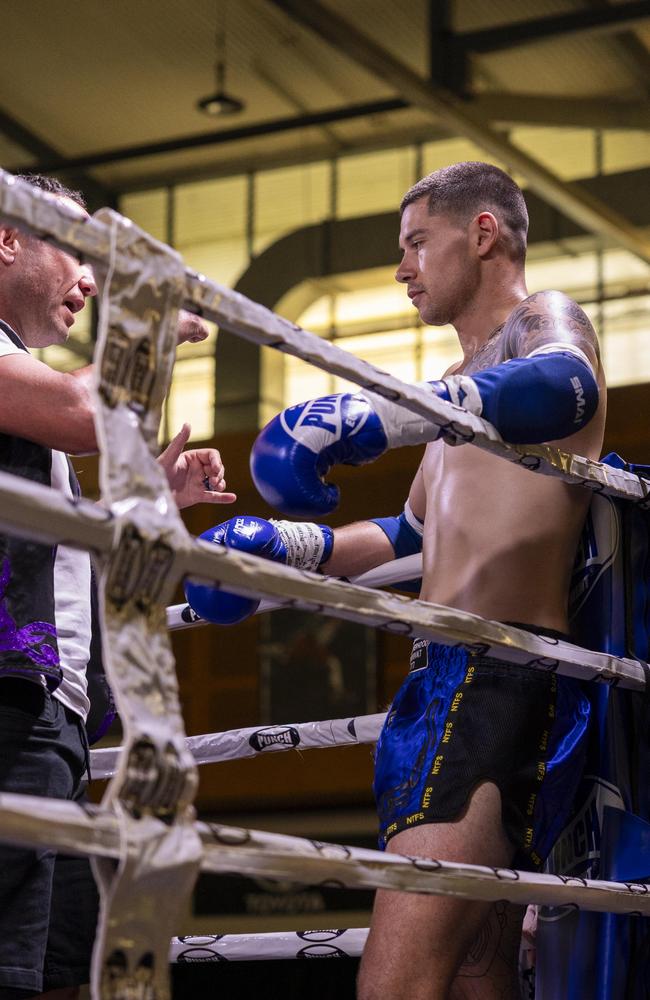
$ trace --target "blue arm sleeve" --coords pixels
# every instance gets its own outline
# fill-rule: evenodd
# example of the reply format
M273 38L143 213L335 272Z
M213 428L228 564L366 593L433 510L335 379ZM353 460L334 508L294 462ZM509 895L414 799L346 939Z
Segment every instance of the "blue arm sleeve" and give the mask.
M451 376L442 381L446 391L437 390L446 398L491 422L506 441L513 443L535 443L564 438L576 432L592 418L598 406L598 385L587 359L578 349L563 351L557 347L548 353L542 349L525 358L516 358L469 376Z
M378 525L390 541L394 550L395 558L400 558L421 552L422 544L423 524L413 513L407 500L403 512L398 516L369 519Z
M395 554L395 558L400 558L418 553L422 550L423 523L413 513L407 500L402 513L398 516L370 519L379 526L392 544ZM396 583L391 586L398 589L419 594L421 587L421 578Z

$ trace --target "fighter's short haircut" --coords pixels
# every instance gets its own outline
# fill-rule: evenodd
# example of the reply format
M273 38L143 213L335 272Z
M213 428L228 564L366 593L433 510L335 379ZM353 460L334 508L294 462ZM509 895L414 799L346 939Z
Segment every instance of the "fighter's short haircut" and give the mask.
M520 188L503 170L491 164L469 160L442 168L423 178L407 191L400 205L400 216L411 203L427 197L429 214L443 214L468 222L481 211L492 211L501 225L504 245L512 259L524 261L526 252L528 225L528 214L524 198Z
M56 178L36 173L27 173L25 174L15 175L20 179L46 192L62 198L68 198L76 203L84 209L88 208L83 194L78 190L69 188Z

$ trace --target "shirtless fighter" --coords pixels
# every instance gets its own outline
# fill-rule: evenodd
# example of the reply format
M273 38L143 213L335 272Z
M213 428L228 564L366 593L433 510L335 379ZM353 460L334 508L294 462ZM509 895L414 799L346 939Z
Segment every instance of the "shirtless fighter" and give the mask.
M350 576L423 548L422 599L547 634L566 635L568 590L574 556L589 503L588 491L537 475L473 447L453 447L439 438L439 429L375 395L357 392L294 406L273 420L258 437L252 460L253 476L264 497L284 512L301 515L332 509L334 488L322 481L332 464L371 461L389 447L429 441L402 514L335 528L297 522L236 517L204 536L276 560L338 576ZM382 842L389 852L495 866L540 867L564 823L581 771L589 709L580 682L498 662L461 649L415 640L409 673L392 705L377 748L375 786ZM440 381L428 383L432 391L488 419L508 442L560 443L563 450L599 458L605 415L605 387L594 330L581 308L558 291L527 294L524 271L528 219L522 192L504 172L484 163L461 163L432 173L408 191L401 205L401 261L396 274L426 324L455 326L463 356ZM518 997L516 962L523 911L517 907L378 890L359 980L360 1000ZM198 613L222 621L249 614L256 602L198 587L187 590Z

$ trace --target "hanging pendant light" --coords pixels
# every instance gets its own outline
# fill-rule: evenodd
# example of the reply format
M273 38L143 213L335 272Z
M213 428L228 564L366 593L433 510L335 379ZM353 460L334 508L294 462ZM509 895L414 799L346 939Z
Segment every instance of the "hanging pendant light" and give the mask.
M201 112L212 117L231 115L241 112L244 108L244 103L226 91L226 24L227 4L226 0L221 0L221 21L218 20L215 37L215 91L197 101L196 106Z

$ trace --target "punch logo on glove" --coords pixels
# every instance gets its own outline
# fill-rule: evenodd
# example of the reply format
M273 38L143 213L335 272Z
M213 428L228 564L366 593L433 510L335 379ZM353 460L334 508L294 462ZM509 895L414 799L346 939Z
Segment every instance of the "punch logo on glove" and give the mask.
M359 399L355 407L355 396L349 394L343 395L338 394L323 397L290 407L280 415L282 425L287 433L297 442L316 454L323 448L333 444L343 437L348 437L359 432L368 418L369 411L366 400Z
M290 407L272 420L258 436L251 453L251 473L258 490L268 503L286 514L309 517L334 510L338 502L339 492L337 487L324 481L328 471L334 465L341 463L355 465L374 460L386 450L387 442L383 427L369 399L363 395L346 393L341 395L331 395Z

